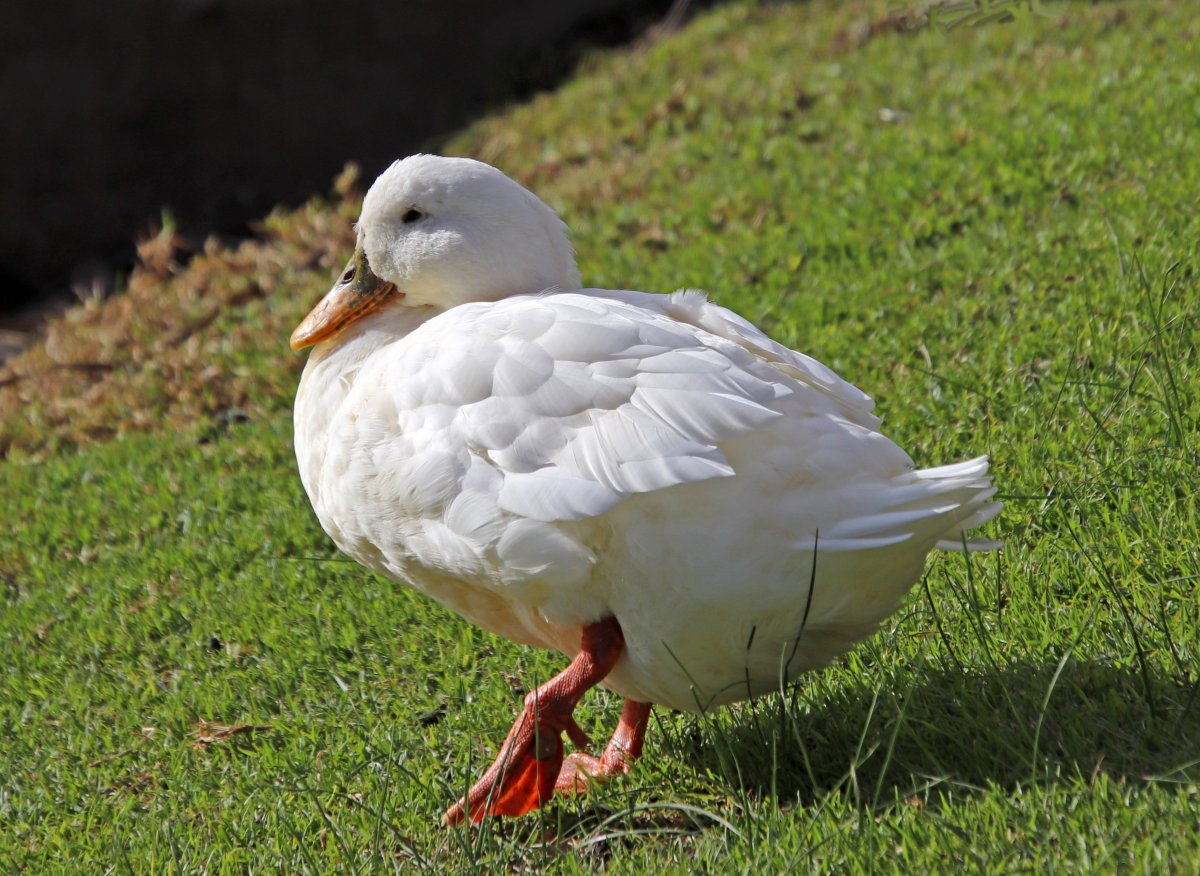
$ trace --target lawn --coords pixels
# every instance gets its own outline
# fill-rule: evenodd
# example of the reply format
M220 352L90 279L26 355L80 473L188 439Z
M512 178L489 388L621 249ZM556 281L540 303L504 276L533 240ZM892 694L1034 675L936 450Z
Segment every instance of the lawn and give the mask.
M566 662L498 639L340 557L317 525L300 486L291 450L291 399L302 358L287 351L286 336L346 259L358 188L347 174L329 196L264 220L258 239L230 252L212 245L183 266L166 227L120 297L84 305L48 331L47 343L0 373L0 705L0 870L7 872L785 872L1195 872L1200 866L1200 355L1200 25L1189 2L1066 4L1007 4L1015 20L948 24L886 3L722 4L669 37L590 58L563 88L491 117L435 147L492 161L539 192L570 224L587 284L662 291L698 286L873 394L888 433L924 467L989 452L1006 509L986 533L1007 540L1001 554L935 557L901 612L858 650L785 692L702 718L656 710L645 755L630 777L524 818L446 830L438 817L496 752L524 692ZM600 690L585 698L578 717L597 739L607 738L621 702Z

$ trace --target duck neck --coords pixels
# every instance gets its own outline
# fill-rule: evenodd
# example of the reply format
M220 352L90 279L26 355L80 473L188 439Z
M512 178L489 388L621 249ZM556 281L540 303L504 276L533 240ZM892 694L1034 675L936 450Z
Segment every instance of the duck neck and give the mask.
M360 369L381 349L401 341L440 311L429 307L391 307L365 317L345 329L336 336L313 347L299 383L294 411L294 442L302 480L310 498L316 505L319 474L325 459L330 423L355 385Z

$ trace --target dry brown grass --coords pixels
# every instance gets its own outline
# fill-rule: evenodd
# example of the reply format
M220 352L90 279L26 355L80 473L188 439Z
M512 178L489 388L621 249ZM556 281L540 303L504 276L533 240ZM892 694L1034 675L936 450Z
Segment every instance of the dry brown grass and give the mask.
M353 245L352 223L361 201L355 168L348 168L336 182L333 200L315 199L295 211L273 213L255 229L259 237L228 249L211 240L183 266L179 241L169 229L139 244L139 261L124 291L107 299L86 301L48 322L41 340L0 368L0 457L32 455L137 431L162 428L186 429L235 411L253 415L259 408L289 400L304 357L291 354L286 341L291 329L327 286L332 272L341 267Z

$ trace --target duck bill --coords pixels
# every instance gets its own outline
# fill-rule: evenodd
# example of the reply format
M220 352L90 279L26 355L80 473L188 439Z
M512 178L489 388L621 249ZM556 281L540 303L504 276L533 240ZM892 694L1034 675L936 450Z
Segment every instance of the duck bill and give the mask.
M295 329L289 339L292 350L300 350L333 337L351 324L377 309L387 301L403 296L393 283L382 280L371 271L364 252L360 246L348 264L342 278L326 295Z

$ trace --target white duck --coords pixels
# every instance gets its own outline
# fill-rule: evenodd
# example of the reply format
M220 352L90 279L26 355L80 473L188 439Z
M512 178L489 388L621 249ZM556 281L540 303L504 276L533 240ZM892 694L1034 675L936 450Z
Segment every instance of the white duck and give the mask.
M558 791L582 791L588 779L625 772L640 754L652 702L691 712L773 691L802 672L821 666L873 631L917 580L931 548L962 548L964 531L997 515L986 457L923 471L879 429L870 398L817 361L779 345L745 320L691 290L668 295L582 288L565 226L545 203L497 170L474 160L418 155L396 162L372 185L363 202L355 253L343 276L290 338L295 350L314 345L295 400L295 440L301 478L321 524L341 550L378 572L412 586L496 634L572 656L570 667L531 694L491 769L445 816L448 822L528 812ZM578 752L563 761L562 731L581 749L588 740L571 715L583 692L601 682L627 699L617 731L600 759Z

